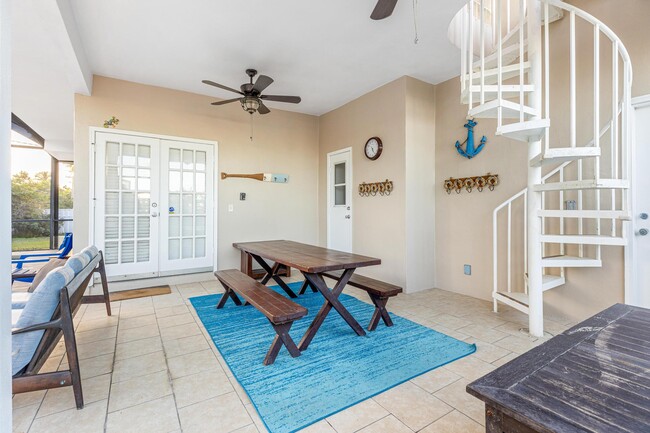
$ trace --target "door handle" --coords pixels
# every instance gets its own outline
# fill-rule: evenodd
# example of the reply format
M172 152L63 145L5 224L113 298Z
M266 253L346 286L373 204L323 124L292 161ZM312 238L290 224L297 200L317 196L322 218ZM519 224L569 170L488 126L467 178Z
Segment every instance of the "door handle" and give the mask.
M155 217L154 218L159 216L159 213L157 212L153 212L152 214L151 212L151 217Z
M648 215L648 214L644 212L639 215L640 219L645 220L647 220L649 216Z
M345 215L346 220L347 219L350 219L352 217L349 215Z
M647 236L649 232L648 229L644 228L641 228L639 231L639 235L642 236Z

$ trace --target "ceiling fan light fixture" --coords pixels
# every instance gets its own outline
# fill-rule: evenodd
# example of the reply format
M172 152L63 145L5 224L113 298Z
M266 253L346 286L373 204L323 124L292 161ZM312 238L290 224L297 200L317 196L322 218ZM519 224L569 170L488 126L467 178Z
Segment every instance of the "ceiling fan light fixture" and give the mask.
M255 113L259 108L260 107L260 103L258 99L250 97L247 97L242 100L241 104L244 111L246 111L251 114Z

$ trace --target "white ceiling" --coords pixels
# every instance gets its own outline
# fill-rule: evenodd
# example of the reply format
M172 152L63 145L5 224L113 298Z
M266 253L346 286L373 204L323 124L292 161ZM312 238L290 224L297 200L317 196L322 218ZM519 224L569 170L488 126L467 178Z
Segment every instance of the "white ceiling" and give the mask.
M81 87L84 70L94 74L225 98L233 97L229 92L203 85L200 80L209 79L236 88L247 80L244 70L250 67L276 79L266 93L296 95L303 97L300 105L269 103L269 106L318 115L325 113L405 74L434 84L458 75L461 55L447 39L447 27L454 14L465 4L464 0L418 0L419 45L414 44L413 0L400 0L392 17L382 21L373 21L368 18L377 0L196 0L183 2L176 0L50 0L14 0L14 44L13 73L14 111L47 140L61 142L72 139L73 95ZM71 13L63 28L72 40L66 47L52 31L60 32L61 17L42 7L43 3L58 4L64 10L69 1ZM60 62L62 48L68 58L76 51L79 71L71 75L69 62Z

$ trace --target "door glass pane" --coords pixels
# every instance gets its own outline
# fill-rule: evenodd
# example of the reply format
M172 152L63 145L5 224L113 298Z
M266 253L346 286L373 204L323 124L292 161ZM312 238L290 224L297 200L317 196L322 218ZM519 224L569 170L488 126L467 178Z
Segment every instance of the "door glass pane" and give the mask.
M206 212L206 196L203 194L196 194L195 199L196 206L195 209L197 214L205 214Z
M194 198L193 194L183 194L182 211L183 214L192 214L193 212L193 206Z
M151 151L150 146L146 145L139 145L138 148L138 166L141 167L150 167L151 163Z
M150 194L148 193L138 193L138 204L137 206L138 210L138 214L146 214L149 212L150 204Z
M195 217L195 235L198 236L202 236L206 234L206 217L204 216L199 216Z
M135 191L136 189L136 178L132 177L122 177L121 182L121 189L124 190L131 191Z
M105 192L105 214L119 214L119 192Z
M136 175L136 169L131 167L126 167L122 168L122 176L125 177L135 177Z
M176 216L170 216L169 221L169 236L172 237L176 237L180 236L180 217Z
M111 142L106 142L106 164L113 165L117 165L119 156L119 143Z
M182 258L193 258L193 239L191 238L184 238L182 241Z
M181 173L177 171L170 171L169 174L169 191L172 192L179 192L181 188Z
M129 166L135 166L136 162L135 153L136 149L134 144L126 144L126 143L122 145L122 165Z
M200 151L196 151L196 156L195 154L196 162L196 170L199 171L206 171L206 152Z
M342 186L336 186L334 187L335 193L335 205L346 205L346 189L345 185L340 185Z
M195 257L205 257L206 253L205 248L206 250L206 239L204 238L196 238L195 241Z
M173 169L180 170L181 166L180 160L181 156L181 153L179 149L170 149L169 152L169 169Z
M149 178L138 178L138 190L145 191L150 191L151 181Z
M144 240L146 241L138 241L137 244L137 262L145 262L149 261L150 253L150 244L148 240Z
M334 181L336 185L345 184L346 182L346 164L344 163L340 163L335 165L334 170Z
M119 235L119 217L115 216L111 217L105 217L105 239L118 239Z
M194 173L192 172L183 172L183 191L187 192L191 192L194 191Z
M150 217L146 216L144 217L138 217L138 238L149 238L150 236L150 228L151 224Z
M205 173L196 173L196 192L205 192L206 190L206 178Z
M133 263L135 258L134 253L134 241L123 241L121 248L121 263Z
M180 194L169 194L169 213L172 214L176 214L180 213L181 208L180 205Z
M131 239L135 237L135 217L122 217L122 225L121 238Z
M182 236L186 237L187 236L193 236L193 217L188 217L184 216L182 219Z
M180 258L180 239L169 239L168 246L169 244L168 251L168 256L169 260L176 260Z
M135 196L136 196L134 192L122 192L122 214L135 214Z
M114 190L119 189L120 184L119 180L118 167L106 167L105 170L106 176L105 180L106 185L106 189L110 190Z
M106 242L104 250L105 256L105 260L106 264L118 264L118 242Z
M193 150L183 150L183 170L194 170L193 154Z

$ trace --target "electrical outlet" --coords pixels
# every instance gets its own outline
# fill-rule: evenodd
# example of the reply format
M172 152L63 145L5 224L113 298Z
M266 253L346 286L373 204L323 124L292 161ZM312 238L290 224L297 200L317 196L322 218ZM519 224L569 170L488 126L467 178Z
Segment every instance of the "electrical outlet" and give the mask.
M228 212L234 212L234 206L233 204L229 204L228 207Z
M467 264L465 264L464 267L464 274L470 276L471 276L471 265Z
M242 192L240 194L240 201L245 201L246 199L246 193Z

